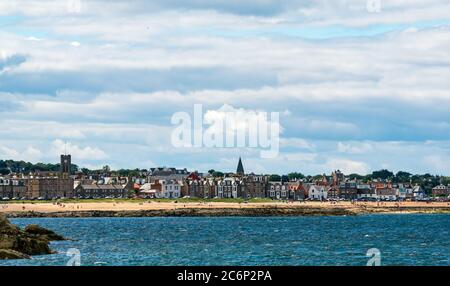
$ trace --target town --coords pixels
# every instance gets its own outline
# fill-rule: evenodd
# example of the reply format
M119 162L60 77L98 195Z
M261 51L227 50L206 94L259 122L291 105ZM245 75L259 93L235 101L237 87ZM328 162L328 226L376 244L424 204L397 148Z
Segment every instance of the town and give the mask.
M235 173L224 173L212 170L205 174L185 169L180 169L163 167L146 170L135 170L131 172L112 171L106 166L101 170L92 171L85 169L78 170L77 166L72 164L72 155L63 154L60 158L59 170L44 171L40 170L11 170L4 161L0 161L3 168L0 177L0 201L19 200L91 199L123 199L127 198L146 199L171 199L188 198L211 199L262 199L292 201L335 201L339 200L358 201L448 201L450 197L449 177L425 175L420 177L404 172L399 172L395 175L387 170L373 172L371 176L345 175L339 170L334 171L329 175L307 176L297 173L282 176L249 174L245 173L242 160L239 158Z

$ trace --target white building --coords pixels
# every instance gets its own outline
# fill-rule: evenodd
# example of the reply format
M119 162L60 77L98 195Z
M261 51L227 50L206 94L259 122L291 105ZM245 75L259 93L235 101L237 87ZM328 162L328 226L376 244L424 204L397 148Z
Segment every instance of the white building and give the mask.
M181 196L181 184L176 180L160 180L161 187L161 191L156 193L156 197L159 198L180 198Z
M323 186L311 185L308 191L308 197L313 200L326 200L328 196L328 194L327 187Z

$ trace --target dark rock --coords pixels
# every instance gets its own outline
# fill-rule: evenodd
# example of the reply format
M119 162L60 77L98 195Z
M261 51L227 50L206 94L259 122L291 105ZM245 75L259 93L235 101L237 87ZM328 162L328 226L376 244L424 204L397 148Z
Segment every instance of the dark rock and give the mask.
M37 225L32 224L25 227L24 231L29 234L37 237L43 239L50 241L58 241L65 240L64 236L59 235L52 231L44 228Z
M63 237L58 235L52 231L45 229L35 225L28 226L25 231L21 230L16 226L9 222L4 215L0 214L0 259L11 259L28 258L29 255L36 255L51 254L53 253L49 247L49 241L65 239Z
M30 256L29 256L25 254L14 250L8 249L0 249L0 260L15 259L30 259Z
M19 233L20 231L20 229L16 226L10 223L7 219L3 214L0 214L0 234L11 235L15 235Z

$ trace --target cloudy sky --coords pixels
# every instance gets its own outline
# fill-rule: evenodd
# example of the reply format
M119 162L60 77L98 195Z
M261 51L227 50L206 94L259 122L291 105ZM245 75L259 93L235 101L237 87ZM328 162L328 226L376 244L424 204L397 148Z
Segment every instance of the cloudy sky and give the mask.
M1 0L0 5L0 159L12 159L36 162L56 162L65 148L72 154L74 163L92 168L108 164L114 168L146 168L158 166L186 167L192 170L206 171L211 168L226 171L235 171L238 157L243 156L245 170L260 173L283 173L298 171L307 174L328 173L335 169L351 172L366 173L383 168L419 173L450 174L450 2L446 0L383 0L367 5L367 0L299 1L253 0L160 0L151 1L81 0L79 7L76 0ZM260 158L260 150L251 148L176 148L171 144L172 114L182 111L192 113L194 104L203 104L205 113L216 114L225 108L242 112L263 111L280 113L281 136L279 157L271 159Z

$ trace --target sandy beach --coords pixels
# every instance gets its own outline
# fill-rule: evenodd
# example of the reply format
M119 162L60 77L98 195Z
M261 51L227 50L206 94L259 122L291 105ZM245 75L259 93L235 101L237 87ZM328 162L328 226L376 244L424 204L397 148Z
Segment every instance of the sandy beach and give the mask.
M350 214L373 213L450 213L450 202L434 202L430 203L422 202L359 202L355 203L347 202L275 202L253 203L217 202L161 202L151 201L131 202L123 201L121 202L83 202L53 203L49 202L23 203L4 203L0 204L0 212L10 216L48 216L94 216L88 214L94 212L96 216L102 216L102 212L105 216L120 216L121 212L130 217L134 213L139 216L147 214L155 216L159 214L163 216L170 215L184 215L200 213L203 215L210 213L214 215L220 215L224 210L223 215L231 214L236 215L240 214L245 215L251 214L254 209L256 215L263 211L265 215L270 215L272 210L273 215L285 214L298 215L307 214L313 212L315 214Z

